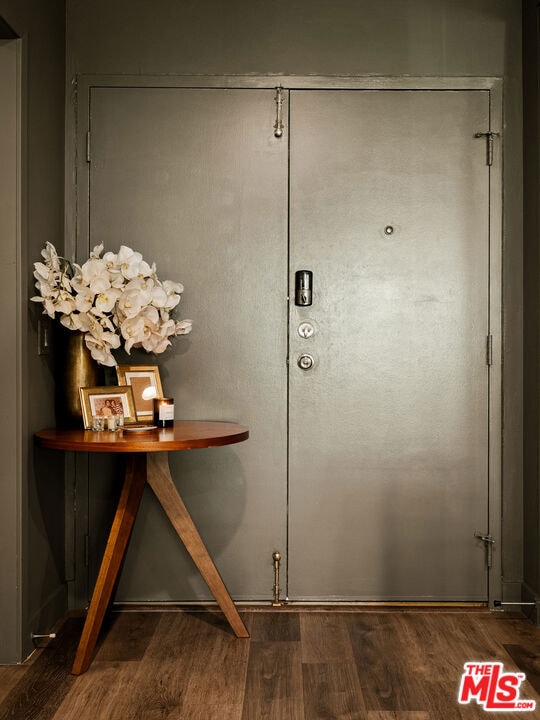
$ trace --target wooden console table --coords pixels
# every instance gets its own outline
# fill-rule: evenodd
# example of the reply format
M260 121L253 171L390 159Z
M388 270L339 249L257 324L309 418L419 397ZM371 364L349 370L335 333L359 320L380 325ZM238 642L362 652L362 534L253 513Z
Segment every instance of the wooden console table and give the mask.
M35 437L39 446L56 450L126 454L126 471L122 490L72 669L74 676L84 673L89 667L104 617L127 546L141 500L145 484L148 482L237 637L248 638L249 634L172 480L168 460L168 452L181 450L229 445L246 440L250 434L245 427L232 423L223 422L176 421L174 427L145 432L115 432L72 429L68 430L50 429L37 432Z

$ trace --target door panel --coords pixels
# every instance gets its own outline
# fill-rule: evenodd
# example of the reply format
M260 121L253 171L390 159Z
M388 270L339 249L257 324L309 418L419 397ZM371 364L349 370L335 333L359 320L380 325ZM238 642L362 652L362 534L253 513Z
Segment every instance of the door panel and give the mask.
M489 325L488 302L488 172L483 141L474 138L474 133L490 126L488 92L332 91L291 92L290 113L290 284L297 269L310 269L314 275L313 305L299 308L290 300L289 597L294 600L486 600L487 594L486 552L473 533L488 528L488 369L486 365L486 337ZM315 365L302 371L295 361L304 352L313 355ZM310 338L300 337L298 326L308 319L316 330Z
M237 446L171 454L171 473L232 595L238 599L270 599L272 584L272 552L286 544L286 361L287 319L285 308L287 276L287 143L274 137L274 90L246 90L102 87L91 90L90 246L103 242L107 250L116 250L122 243L140 251L148 262L156 261L159 278L183 281L185 291L177 316L194 320L193 333L177 339L167 353L154 357L135 353L124 362L159 365L165 394L174 397L176 418L232 420L249 426L250 440ZM206 599L210 595L150 491L143 499L116 598L123 601ZM106 523L100 510L105 503L101 474L91 474L91 492L99 498L89 533L104 535Z

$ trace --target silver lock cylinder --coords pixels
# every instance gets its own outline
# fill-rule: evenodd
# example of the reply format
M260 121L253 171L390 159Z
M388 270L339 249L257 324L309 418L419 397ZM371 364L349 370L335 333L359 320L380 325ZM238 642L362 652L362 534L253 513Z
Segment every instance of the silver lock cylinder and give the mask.
M308 370L312 368L314 364L314 358L310 355L305 353L300 355L297 361L298 367L303 370Z

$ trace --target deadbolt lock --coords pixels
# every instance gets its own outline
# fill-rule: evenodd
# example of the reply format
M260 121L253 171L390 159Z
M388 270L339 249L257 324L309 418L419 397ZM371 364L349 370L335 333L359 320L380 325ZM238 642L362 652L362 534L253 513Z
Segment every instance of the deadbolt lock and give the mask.
M299 356L297 361L298 367L303 370L308 370L312 368L314 364L314 359L311 355L307 354L303 354Z

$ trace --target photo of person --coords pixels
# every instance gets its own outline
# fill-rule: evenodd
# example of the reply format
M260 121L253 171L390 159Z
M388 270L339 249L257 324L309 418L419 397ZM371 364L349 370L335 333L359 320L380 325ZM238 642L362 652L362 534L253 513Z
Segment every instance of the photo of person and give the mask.
M96 396L91 398L94 416L98 416L109 417L119 415L124 415L124 411L122 399L120 396Z

